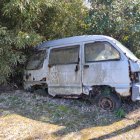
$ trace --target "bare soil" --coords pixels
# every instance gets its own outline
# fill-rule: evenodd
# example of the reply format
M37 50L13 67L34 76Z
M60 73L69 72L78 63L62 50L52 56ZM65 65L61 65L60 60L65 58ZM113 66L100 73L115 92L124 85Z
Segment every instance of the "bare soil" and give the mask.
M4 91L0 93L0 140L35 140L33 139L40 140L89 140L87 139L98 140L108 139L113 140L140 140L140 102L135 103L128 101L124 101L123 105L121 109L114 112L108 112L103 110L99 108L94 104L90 104L89 102L82 100L71 99L53 98L45 94L41 95L36 93L31 93L20 90L8 91L4 92Z

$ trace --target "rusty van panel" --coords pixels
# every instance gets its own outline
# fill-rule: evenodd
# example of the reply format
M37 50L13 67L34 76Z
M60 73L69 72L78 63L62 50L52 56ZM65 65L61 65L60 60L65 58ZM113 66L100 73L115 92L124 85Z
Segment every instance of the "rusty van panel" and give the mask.
M53 95L58 94L66 94L64 95L71 94L81 94L82 92L81 74L81 70L79 67L79 69L76 73L75 69L77 64L70 64L68 65L60 65L54 66L51 68L49 68L48 73L48 83L49 91L48 89L50 95L55 94ZM79 87L81 88L78 88Z
M80 79L81 70L78 71L80 72L75 72L76 64L71 64L69 65L62 65L54 66L51 68L49 68L48 73L49 82L48 83L49 85L53 85L64 86L62 85L66 86L69 85L69 84L73 86L74 84L75 86L80 84L78 83L81 83L81 77Z
M82 92L82 81L81 76L82 78L81 72L80 49L80 45L73 45L71 46L67 46L54 48L50 50L49 59L48 78L48 88L49 94L53 95L60 94L58 95L63 94L67 95L72 94L81 94Z
M90 67L83 70L83 83L85 86L102 85L107 85L115 88L117 92L118 92L123 95L126 96L129 94L130 86L131 81L130 80L128 66L129 65L128 62L124 61L108 61L104 62L99 62L91 63L87 63L89 66Z
M83 93L88 95L93 86L100 85L106 85L115 88L116 92L123 96L129 95L132 87L132 83L130 75L131 72L140 72L140 61L127 49L121 44L114 39L110 37L99 35L89 35L91 36L85 35L87 36L78 36L60 39L52 41L48 41L39 46L38 45L38 50L48 50L48 57L43 61L38 60L30 65L29 64L29 69L25 69L24 80L25 87L29 87L38 84L46 82L48 88L49 94L54 95L54 96L58 94L65 95L79 94ZM49 60L51 56L50 54L51 50L56 49L64 48L65 47L69 48L69 52L64 52L59 56L59 50L56 54L52 55L53 57L52 61ZM96 50L90 49L87 54L85 49L86 43L92 46L95 45ZM110 52L112 49L116 51L109 53L105 53L109 49ZM100 46L102 43L105 47ZM86 53L88 57L85 59ZM40 62L43 62L43 67L42 65ZM41 64L41 68L39 65L36 64ZM73 54L72 52L78 52ZM56 62L59 58L59 60L56 64ZM69 63L70 60L73 63ZM36 69L32 69L33 66ZM110 47L107 47L109 45L110 43ZM79 52L77 51L79 47ZM47 80L45 81L41 79Z
M78 86L72 87L57 87L59 86L53 87L49 86L48 93L49 91L49 94L53 96L58 95L81 95L82 91L82 87L76 87Z

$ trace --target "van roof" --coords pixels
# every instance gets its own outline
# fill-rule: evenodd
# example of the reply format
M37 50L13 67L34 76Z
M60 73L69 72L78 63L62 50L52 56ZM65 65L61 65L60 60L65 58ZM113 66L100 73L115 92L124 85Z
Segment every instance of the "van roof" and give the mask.
M64 38L55 40L47 41L43 42L35 47L40 50L41 49L45 49L50 47L63 45L68 44L72 44L76 43L89 41L99 39L104 39L107 38L105 39L109 38L107 39L111 38L110 39L112 38L107 36L101 35L84 35L80 36L76 36Z

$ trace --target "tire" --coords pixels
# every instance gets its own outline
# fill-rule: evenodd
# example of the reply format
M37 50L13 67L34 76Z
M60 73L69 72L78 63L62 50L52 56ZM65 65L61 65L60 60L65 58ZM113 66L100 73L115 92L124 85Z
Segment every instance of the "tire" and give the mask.
M111 93L105 94L106 93L102 94L103 93L100 94L95 97L95 101L99 107L105 110L110 111L114 111L120 108L121 106L121 101L120 97L116 94L115 93Z

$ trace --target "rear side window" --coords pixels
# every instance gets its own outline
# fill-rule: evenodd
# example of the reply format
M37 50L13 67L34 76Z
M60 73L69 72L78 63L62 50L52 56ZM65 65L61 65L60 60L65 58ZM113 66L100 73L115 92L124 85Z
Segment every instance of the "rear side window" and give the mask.
M47 55L46 50L42 50L44 51L38 51L34 52L32 56L30 58L27 64L26 69L29 70L34 70L42 68L43 66L44 59L45 59Z
M95 43L91 43L85 44L85 60L86 62L101 61L113 60L117 60L120 59L120 55L119 53L110 43L106 42L93 42Z
M49 64L53 65L66 64L71 64L76 63L78 62L79 54L79 50L80 46L78 45L74 45L76 46L68 46L66 47L53 49L50 51Z

